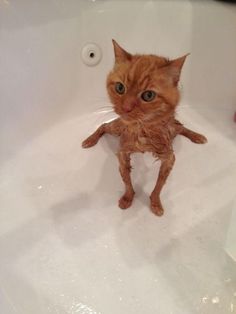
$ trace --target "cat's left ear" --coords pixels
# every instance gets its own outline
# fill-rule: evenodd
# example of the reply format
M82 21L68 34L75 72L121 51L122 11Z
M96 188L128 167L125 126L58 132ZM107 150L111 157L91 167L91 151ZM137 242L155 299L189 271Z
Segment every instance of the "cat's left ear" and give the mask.
M174 85L177 85L179 81L182 68L187 56L191 54L189 53L179 58L169 61L168 67L170 76L173 78Z
M115 60L117 63L121 62L130 61L132 59L132 55L126 51L120 46L118 44L113 38L112 41L114 49L115 59Z

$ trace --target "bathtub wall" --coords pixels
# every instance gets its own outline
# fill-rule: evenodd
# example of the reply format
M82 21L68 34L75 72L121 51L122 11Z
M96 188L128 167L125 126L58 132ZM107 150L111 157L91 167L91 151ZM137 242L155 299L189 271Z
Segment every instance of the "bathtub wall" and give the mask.
M236 81L236 7L213 1L136 1L134 7L134 1L77 1L73 0L47 1L26 0L18 1L5 0L0 2L0 92L1 160L7 159L35 137L60 119L96 110L107 102L105 87L106 75L113 63L113 53L110 38L114 38L130 52L156 53L174 58L186 53L192 52L185 64L181 83L183 95L182 104L198 108L204 105L214 111L214 107L227 108L230 116L236 103L235 85ZM80 57L81 47L88 42L97 42L103 50L103 58L100 64L95 67L88 67L83 64ZM211 111L208 118L211 119Z

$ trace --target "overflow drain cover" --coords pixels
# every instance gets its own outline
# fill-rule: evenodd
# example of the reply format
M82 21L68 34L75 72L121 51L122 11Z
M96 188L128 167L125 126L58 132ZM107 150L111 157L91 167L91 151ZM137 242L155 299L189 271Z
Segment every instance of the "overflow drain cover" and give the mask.
M81 56L84 63L89 66L94 66L98 64L101 61L102 57L102 52L100 48L97 44L93 43L87 43L82 49Z

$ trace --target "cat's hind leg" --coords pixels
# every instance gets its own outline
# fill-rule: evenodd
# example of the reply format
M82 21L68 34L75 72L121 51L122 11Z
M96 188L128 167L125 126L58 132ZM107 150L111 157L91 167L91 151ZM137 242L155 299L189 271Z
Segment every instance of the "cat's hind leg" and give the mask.
M132 185L130 173L131 171L130 157L130 153L123 152L119 152L117 155L119 160L119 168L121 176L125 185L125 191L124 195L120 198L119 203L119 207L122 209L126 209L131 206L134 196L135 193Z
M160 199L160 194L163 187L173 167L175 161L175 157L172 151L171 153L161 159L161 165L157 181L153 191L151 194L150 198L151 202L151 208L152 212L158 216L162 216L164 212Z

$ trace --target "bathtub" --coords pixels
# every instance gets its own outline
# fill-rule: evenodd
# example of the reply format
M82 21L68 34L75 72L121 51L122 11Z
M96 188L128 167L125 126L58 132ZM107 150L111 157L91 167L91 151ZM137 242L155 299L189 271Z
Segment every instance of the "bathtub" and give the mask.
M0 126L1 130L0 207L0 314L7 314L124 314L220 314L236 312L236 201L235 185L236 179L236 125L233 118L236 107L236 6L217 1L179 1L41 0L0 0ZM136 198L132 207L124 212L118 208L117 201L123 190L115 154L118 146L117 139L108 136L101 139L98 145L88 150L81 149L81 141L103 122L114 118L114 113L106 109L109 104L105 87L106 76L114 61L111 38L132 53L154 53L174 58L190 52L183 70L180 86L182 97L178 110L178 118L187 126L208 136L208 144L198 146L181 137L175 140L176 164L162 193L165 215L159 219L150 212L148 198L157 176L159 165L149 154L133 155L132 162ZM101 61L92 67L83 62L91 61L88 55L82 59L83 48L92 43L101 54Z

